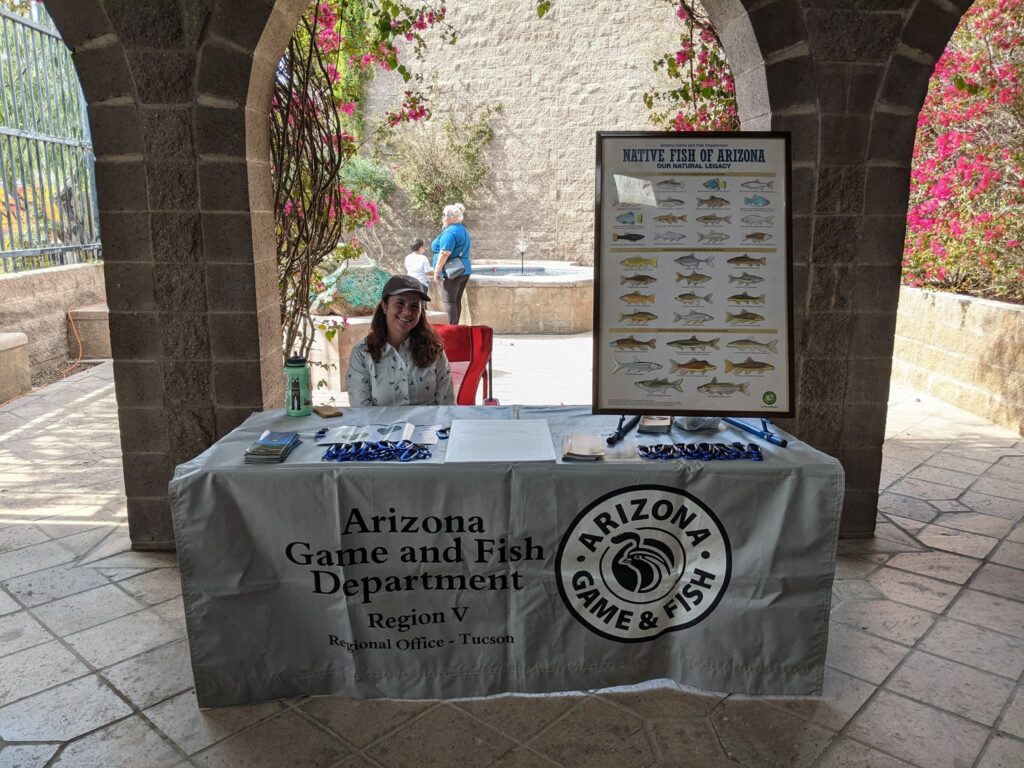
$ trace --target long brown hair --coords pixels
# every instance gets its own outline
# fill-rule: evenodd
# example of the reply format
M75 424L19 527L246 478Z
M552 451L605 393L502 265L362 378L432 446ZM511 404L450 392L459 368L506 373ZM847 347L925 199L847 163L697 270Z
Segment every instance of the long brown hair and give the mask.
M419 320L410 333L409 339L413 364L419 368L427 368L436 362L443 350L443 345L439 336L430 325L426 313L426 307L421 305ZM370 331L366 339L367 348L375 362L379 363L388 338L386 319L382 305L386 299L382 299L376 306L371 322Z

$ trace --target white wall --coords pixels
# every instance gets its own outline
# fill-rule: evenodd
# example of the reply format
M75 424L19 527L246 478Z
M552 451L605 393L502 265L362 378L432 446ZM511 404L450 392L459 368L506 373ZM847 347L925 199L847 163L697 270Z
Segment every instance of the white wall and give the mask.
M443 94L434 101L434 115L439 118L465 107L500 102L504 110L493 119L496 135L486 154L493 168L486 193L467 203L467 224L472 234L474 259L518 259L513 246L522 227L531 245L527 257L593 263L595 132L599 130L652 130L641 95L653 77L650 61L660 53L674 49L681 27L669 4L656 0L559 0L544 20L536 17L534 0L458 0L449 6L449 20L462 34L455 47L434 42L424 61L412 64L427 76L436 72ZM392 229L382 226L378 232L388 254L404 254L406 244L416 235L428 240L437 234L436 225L413 222L410 215ZM396 77L378 77L370 87L367 114L388 109L406 86Z

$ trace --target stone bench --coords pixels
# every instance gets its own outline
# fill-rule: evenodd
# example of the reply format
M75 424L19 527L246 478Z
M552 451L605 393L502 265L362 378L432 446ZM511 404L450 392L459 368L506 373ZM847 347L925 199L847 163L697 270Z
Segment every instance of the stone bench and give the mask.
M28 338L26 334L18 332L0 332L0 404L30 391L32 387L28 351Z
M107 304L103 302L75 308L69 311L68 332L68 348L70 359L78 358L78 342L75 337L75 329L81 342L82 360L108 359L112 357L110 341L108 318L109 313ZM74 320L74 330L70 321Z
M348 329L342 329L342 318L337 316L313 316L312 319L317 329L309 357L311 365L311 380L315 390L320 380L326 381L326 389L333 391L346 391L345 376L352 348L368 335L372 316L347 317ZM428 309L427 317L430 324L447 323L447 312ZM332 325L339 328L333 340L327 341L327 330L320 328L325 325Z

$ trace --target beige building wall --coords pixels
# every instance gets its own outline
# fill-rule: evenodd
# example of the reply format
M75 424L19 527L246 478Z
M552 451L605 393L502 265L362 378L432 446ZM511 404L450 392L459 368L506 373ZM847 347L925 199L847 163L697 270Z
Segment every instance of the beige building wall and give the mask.
M67 361L69 351L67 313L71 308L103 301L105 297L103 264L89 263L0 275L0 332L22 332L28 337L29 362L33 372Z
M595 132L599 130L651 130L642 93L654 77L650 61L659 54L674 49L681 28L670 5L660 0L560 0L543 20L536 17L534 0L510 0L501 4L485 0L467 0L449 5L449 20L461 33L455 47L434 42L424 60L412 65L429 79L436 73L440 93L433 103L436 118L482 105L501 103L502 111L492 119L496 134L486 153L492 168L487 190L467 202L467 224L473 236L473 259L519 259L514 246L521 229L531 244L526 258L593 263ZM404 255L407 243L419 235L429 242L438 232L437 222L417 222L409 214L378 229L387 255ZM378 77L368 90L367 115L390 109L405 86L398 77Z
M903 383L965 410L1024 433L1024 306L902 287L898 311L892 376L894 382Z

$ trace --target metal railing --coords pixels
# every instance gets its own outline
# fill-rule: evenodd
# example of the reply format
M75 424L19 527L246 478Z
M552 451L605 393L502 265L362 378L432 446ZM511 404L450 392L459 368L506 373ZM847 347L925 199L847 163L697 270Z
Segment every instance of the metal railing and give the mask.
M94 158L84 98L70 54L40 2L27 2L28 16L19 16L0 7L0 273L100 260L101 254L95 187Z

